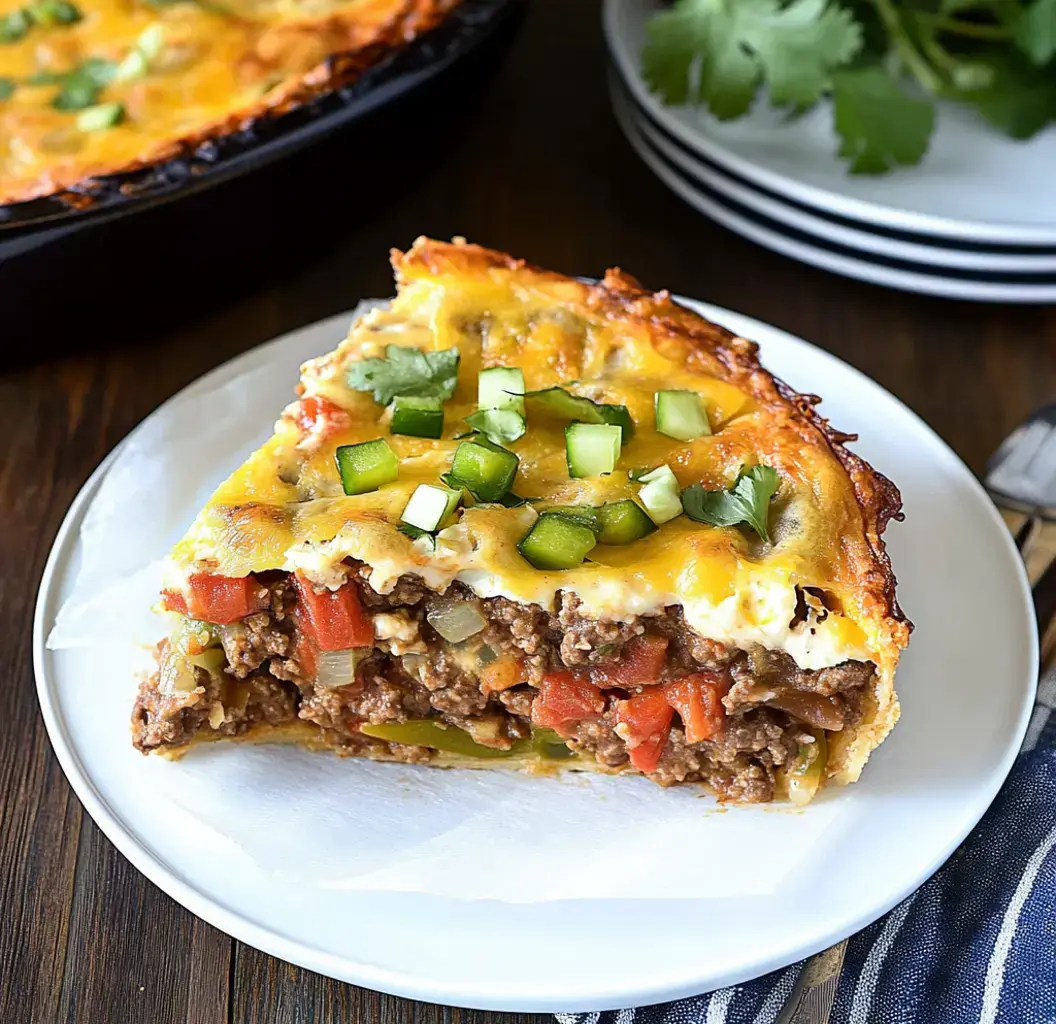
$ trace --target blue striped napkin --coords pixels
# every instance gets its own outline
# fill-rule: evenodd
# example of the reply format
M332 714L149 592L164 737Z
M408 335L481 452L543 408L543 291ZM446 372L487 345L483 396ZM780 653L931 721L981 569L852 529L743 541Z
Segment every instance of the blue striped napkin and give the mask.
M843 1024L1056 1024L1056 713L1056 674L1054 670L1043 680L1024 746L1006 783L984 818L944 867L899 906L850 940L830 1022ZM774 1024L793 989L803 965L799 963L756 980L681 1001L633 1010L556 1015L561 1024Z

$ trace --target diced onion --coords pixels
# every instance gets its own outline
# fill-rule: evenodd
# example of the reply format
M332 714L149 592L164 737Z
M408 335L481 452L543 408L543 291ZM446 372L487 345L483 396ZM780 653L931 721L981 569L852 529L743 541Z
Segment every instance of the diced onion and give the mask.
M181 693L190 693L197 688L194 669L187 661L184 652L171 643L166 650L161 662L159 672L159 693L166 696Z
M451 643L459 643L481 631L486 627L487 621L474 603L461 601L442 606L429 612L426 619L441 637Z
M214 675L219 675L227 660L225 653L222 648L209 648L201 653L194 655L188 655L187 660L190 665L204 669Z
M355 683L356 669L371 650L364 647L333 651L319 651L316 660L316 675L315 682L318 686L328 689L335 689Z

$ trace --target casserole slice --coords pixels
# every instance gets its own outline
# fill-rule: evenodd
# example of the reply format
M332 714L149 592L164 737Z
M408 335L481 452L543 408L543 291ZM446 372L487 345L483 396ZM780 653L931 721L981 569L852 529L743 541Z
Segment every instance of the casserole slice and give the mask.
M155 674L140 690L133 716L134 743L143 750L179 755L196 742L230 738L292 741L351 755L435 765L640 773L661 784L703 783L727 801L808 800L824 785L851 783L898 718L893 674L911 627L900 612L881 534L901 507L896 487L844 447L846 440L815 413L816 398L795 393L760 367L755 344L735 337L615 269L591 286L476 246L419 239L407 253L393 252L399 294L390 306L361 316L336 351L304 364L297 400L284 411L272 438L221 486L168 559L163 603L173 621Z

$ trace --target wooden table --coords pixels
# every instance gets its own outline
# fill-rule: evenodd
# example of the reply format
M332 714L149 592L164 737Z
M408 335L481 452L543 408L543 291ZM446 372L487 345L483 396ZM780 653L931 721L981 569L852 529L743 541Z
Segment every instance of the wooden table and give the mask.
M118 292L89 311L69 308L64 347L90 343L91 349L10 370L0 377L0 434L5 440L0 472L0 679L0 1021L24 1024L219 1024L223 1022L482 1021L498 1016L426 1006L343 985L268 957L205 925L150 885L107 843L72 795L52 754L37 710L30 654L31 621L37 584L53 537L70 501L98 462L132 427L172 393L220 362L270 337L353 305L359 297L390 294L387 247L407 244L419 233L466 236L565 272L594 275L617 263L645 281L743 311L823 345L879 381L921 415L979 472L993 446L1031 409L1056 395L1056 310L959 304L888 291L828 275L757 248L702 218L666 191L638 161L617 131L606 97L598 4L537 0L502 68L451 124L449 146L423 154L397 194L360 203L357 217L338 223L329 243L263 284L243 281L202 310L177 288L171 297L190 314L174 323ZM62 301L54 280L40 280L32 297L43 308ZM51 335L36 339L29 356L41 359ZM288 242L277 241L276 261L288 254ZM269 215L294 199L275 197Z

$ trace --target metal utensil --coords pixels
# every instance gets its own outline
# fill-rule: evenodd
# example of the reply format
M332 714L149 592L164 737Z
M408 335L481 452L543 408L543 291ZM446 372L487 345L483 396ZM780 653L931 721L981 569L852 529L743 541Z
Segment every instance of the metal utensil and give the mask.
M1056 521L1056 402L1040 408L1005 439L988 462L984 484L996 504L1009 510L1025 513L1026 517L1013 535L1017 548L1025 557L1046 521ZM835 999L848 941L846 939L808 959L792 992L775 1024L828 1024ZM1036 614L1042 636L1056 615L1056 557L1041 570L1032 587Z
M1026 556L1045 522L1056 520L1056 403L1051 403L1038 410L1008 436L988 462L984 483L991 496L999 506L1026 514L1026 518L1015 534L1016 546ZM1049 561L1033 585L1035 610L1042 633L1056 613L1056 559Z
M848 941L845 939L835 945L816 954L806 962L793 990L774 1024L828 1024L835 999Z

